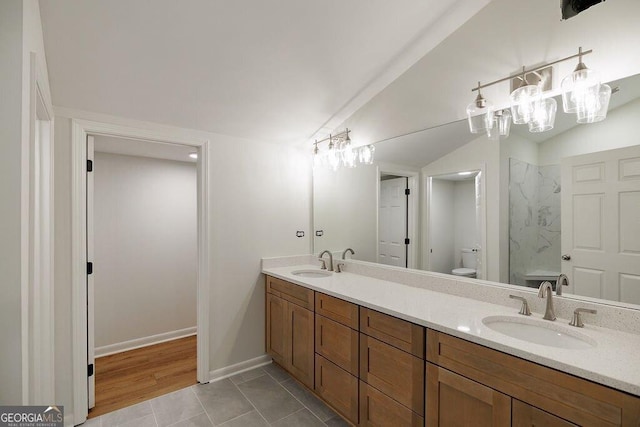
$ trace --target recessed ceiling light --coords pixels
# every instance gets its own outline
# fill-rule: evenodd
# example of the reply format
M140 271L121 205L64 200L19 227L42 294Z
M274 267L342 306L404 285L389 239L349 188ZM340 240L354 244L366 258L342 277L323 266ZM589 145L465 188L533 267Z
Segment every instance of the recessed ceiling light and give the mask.
M467 171L463 172L460 172L457 174L463 176L470 175L473 173L471 171Z
M199 158L198 157L198 153L197 152L193 152L189 154L189 157L195 159Z

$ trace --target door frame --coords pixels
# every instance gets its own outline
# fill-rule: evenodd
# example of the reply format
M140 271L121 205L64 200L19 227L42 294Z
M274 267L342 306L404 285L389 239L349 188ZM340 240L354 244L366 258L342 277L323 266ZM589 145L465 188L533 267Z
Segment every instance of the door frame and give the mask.
M210 210L209 185L210 162L209 157L209 139L187 138L173 133L81 119L72 119L71 139L72 145L72 186L71 190L72 266L71 278L72 282L72 377L74 424L79 424L87 420L88 410L87 369L87 330L86 243L87 236L86 227L87 220L86 203L86 166L87 154L86 139L88 134L136 139L156 143L169 143L192 147L198 152L197 171L197 220L198 234L197 309L197 381L206 384L209 380L209 366L210 270L209 250L211 237L208 219Z
M424 188L423 215L422 219L424 224L422 246L423 269L430 271L431 261L431 257L429 249L431 244L431 238L430 234L431 228L431 209L432 187L432 179L442 175L447 175L456 173L462 170L467 170L480 171L480 194L481 198L480 202L479 213L476 209L476 218L481 246L480 251L480 261L481 277L476 277L481 280L488 280L487 261L488 256L487 251L487 186L487 182L486 164L483 163L477 166L450 171L438 171L437 174L429 173L424 173Z

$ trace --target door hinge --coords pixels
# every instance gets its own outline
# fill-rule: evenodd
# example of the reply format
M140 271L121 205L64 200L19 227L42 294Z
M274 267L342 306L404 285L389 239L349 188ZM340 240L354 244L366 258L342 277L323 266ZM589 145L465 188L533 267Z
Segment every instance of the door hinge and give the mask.
M405 189L405 195L408 195L406 196L410 195L410 189L406 188L408 189Z
M93 272L93 263L91 262L87 262L87 275L91 275Z
M408 245L410 244L410 240L409 238L405 238L404 243L406 244L404 245Z
M94 375L94 364L89 364L88 367L88 377L90 377Z
M93 161L91 160L87 160L87 172L92 172L93 170Z

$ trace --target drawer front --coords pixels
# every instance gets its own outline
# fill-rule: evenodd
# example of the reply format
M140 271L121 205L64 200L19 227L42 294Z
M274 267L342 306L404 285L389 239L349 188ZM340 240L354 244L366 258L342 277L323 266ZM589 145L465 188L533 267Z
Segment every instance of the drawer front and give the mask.
M360 379L391 397L403 405L420 415L424 416L424 360L361 333L360 338Z
M564 420L518 400L514 399L512 403L512 427L529 427L534 426L557 427L577 427L577 425Z
M361 306L360 311L360 331L393 346L410 353L420 358L424 358L425 346L425 328L411 323Z
M315 351L341 368L357 376L358 372L359 334L350 328L320 315L316 313L315 332Z
M640 426L640 398L567 374L445 334L431 330L427 330L427 358L430 362L466 377L578 425L619 426Z
M358 425L358 379L321 356L316 354L315 368L316 372L315 391L335 409L354 424Z
M356 330L359 328L359 315L358 306L347 301L317 292L315 296L315 308L317 313Z
M415 413L364 382L360 381L360 426L371 427L420 427L424 426L424 418Z
M293 303L301 306L310 310L314 310L314 292L311 290L301 286L270 276L266 276L266 291Z

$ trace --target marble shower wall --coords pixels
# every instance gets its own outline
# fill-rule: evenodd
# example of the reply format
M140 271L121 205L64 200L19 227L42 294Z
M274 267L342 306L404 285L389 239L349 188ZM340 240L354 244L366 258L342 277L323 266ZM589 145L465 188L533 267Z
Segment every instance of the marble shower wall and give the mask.
M539 166L511 158L510 163L509 210L509 219L510 257L509 266L510 284L526 285L526 276L534 274L542 275L551 273L557 275L560 270L560 256L561 252L560 239L561 232L560 225L560 189L560 165Z

